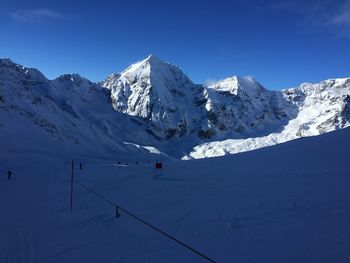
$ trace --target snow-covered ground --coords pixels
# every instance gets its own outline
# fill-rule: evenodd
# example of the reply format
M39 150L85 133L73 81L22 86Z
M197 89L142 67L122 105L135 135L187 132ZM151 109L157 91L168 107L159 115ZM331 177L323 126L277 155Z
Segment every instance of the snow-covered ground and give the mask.
M164 161L164 175L154 178L153 161L149 155L139 159L136 166L135 157L124 155L104 157L94 156L86 152L80 154L55 151L39 152L13 152L0 150L0 262L206 262L202 258L139 222L122 212L120 218L115 218L115 208L78 185L82 183L201 252L219 262L349 262L350 258L350 187L349 166L350 128L315 137L305 138L266 148L225 157L187 161ZM73 213L69 211L70 189L70 158L76 159ZM13 176L9 182L6 173L9 168L13 171ZM117 165L119 161L123 164L128 160L128 165ZM80 161L83 165L83 170L79 170Z

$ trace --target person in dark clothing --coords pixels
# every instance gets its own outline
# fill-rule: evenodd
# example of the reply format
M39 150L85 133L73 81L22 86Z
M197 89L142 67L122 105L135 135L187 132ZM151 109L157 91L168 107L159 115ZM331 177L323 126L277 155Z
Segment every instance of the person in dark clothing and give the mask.
M8 174L8 180L12 179L11 178L12 173L9 169Z

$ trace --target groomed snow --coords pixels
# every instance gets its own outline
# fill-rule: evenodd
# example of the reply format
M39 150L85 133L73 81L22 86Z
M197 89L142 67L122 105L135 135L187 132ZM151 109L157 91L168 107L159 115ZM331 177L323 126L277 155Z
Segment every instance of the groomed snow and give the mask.
M154 177L154 159L150 160L148 155L135 161L134 156L123 155L103 157L87 152L75 153L75 179L73 213L69 211L71 160L69 152L53 152L48 148L45 153L28 151L12 152L1 149L0 170L0 262L140 262L206 262L199 257L121 212L121 217L114 218L115 210L112 206L78 186L78 182L87 185L99 193L219 262L348 262L350 255L350 209L350 182L348 160L350 141L350 129L346 129L316 137L306 138L262 149L226 157L196 160L186 162L176 161L164 161L163 176ZM8 169L14 171L10 181L5 177ZM127 166L114 166L121 161L129 160ZM79 170L80 161L84 169Z

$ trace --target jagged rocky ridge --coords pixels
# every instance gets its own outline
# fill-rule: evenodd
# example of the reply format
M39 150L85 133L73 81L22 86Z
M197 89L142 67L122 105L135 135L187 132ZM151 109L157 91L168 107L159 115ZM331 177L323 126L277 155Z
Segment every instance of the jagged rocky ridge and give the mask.
M203 140L211 140L215 138L223 138L227 136L239 138L251 136L261 133L268 132L271 126L284 124L286 118L291 118L295 112L293 105L285 102L283 95L279 92L268 91L252 78L233 77L226 79L208 87L193 84L191 80L176 66L163 62L151 55L145 60L131 66L120 74L114 74L107 78L103 85L111 91L113 106L116 110L132 116L137 116L145 122L148 132L160 140L167 140L193 134Z
M21 117L25 117L60 141L68 141L75 144L98 145L102 148L112 149L116 147L127 151L125 141L138 145L152 145L164 152L176 157L191 158L209 157L250 150L303 137L320 134L349 126L350 120L350 79L339 79L327 80L317 84L303 84L299 87L280 91L271 91L266 89L251 77L231 77L207 86L194 84L178 67L162 61L152 55L144 60L134 64L119 74L113 74L99 84L93 83L77 75L64 75L52 81L48 80L37 70L24 67L7 60L0 60L0 114L9 116L5 113L16 111ZM0 123L0 133L6 125Z
M139 129L135 129L131 118L114 110L111 106L110 91L76 74L69 74L63 75L53 80L49 80L37 70L21 66L8 59L1 59L0 64L0 143L2 148L11 151L48 151L54 151L62 147L73 153L75 149L97 154L108 153L128 152L132 153L141 152L138 148L124 143L132 138L138 140L144 140L144 133ZM129 131L122 132L127 126Z
M161 141L180 141L184 137L190 137L194 142L200 144L194 150L190 156L197 158L213 156L253 149L268 145L302 137L316 135L338 129L348 127L350 118L349 111L350 79L341 79L327 80L317 84L303 84L299 87L280 91L269 91L251 77L231 77L208 86L198 85L193 84L185 74L178 67L161 61L153 56L131 66L120 74L111 75L102 85L111 91L113 106L116 110L130 115L139 117L149 134ZM236 148L236 143L248 138L261 138L258 143L253 144L246 141L249 145ZM274 139L269 143L263 142L269 134L274 134ZM216 141L226 141L225 147ZM196 153L197 148L203 149Z

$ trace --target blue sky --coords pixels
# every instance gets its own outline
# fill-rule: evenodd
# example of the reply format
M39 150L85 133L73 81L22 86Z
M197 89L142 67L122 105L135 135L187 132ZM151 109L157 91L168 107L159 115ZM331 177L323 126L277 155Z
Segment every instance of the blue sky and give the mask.
M296 0L267 1L222 1L218 0L184 1L149 0L145 1L87 1L28 1L4 0L0 7L0 57L8 57L20 64L38 68L49 78L54 78L63 73L77 73L94 81L102 80L111 73L122 71L130 64L144 58L149 54L153 54L163 60L179 65L188 76L196 83L204 83L234 75L253 76L270 90L296 86L303 82L317 82L324 79L338 77L350 77L350 0L325 1L321 0L300 1Z

